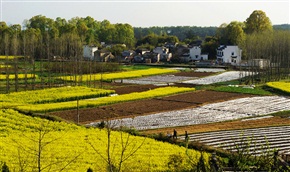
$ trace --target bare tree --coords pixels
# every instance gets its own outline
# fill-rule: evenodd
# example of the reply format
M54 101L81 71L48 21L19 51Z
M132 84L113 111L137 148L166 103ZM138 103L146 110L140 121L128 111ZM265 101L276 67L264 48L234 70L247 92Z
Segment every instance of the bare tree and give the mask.
M99 156L106 162L107 166L107 171L112 172L118 172L122 171L124 162L125 162L131 157L141 148L144 143L146 138L143 139L141 143L136 142L134 137L133 139L131 135L121 130L120 133L119 138L116 138L112 137L112 132L116 128L117 124L113 122L108 119L107 119L105 123L104 122L105 126L104 130L105 130L107 135L106 146L107 144L106 150L106 154L102 153L97 147L96 143L91 142L88 137L88 143ZM120 148L119 152L114 149L119 146Z
M45 124L37 128L36 134L26 134L22 133L20 137L28 142L25 144L16 138L18 137L12 139L13 142L18 151L17 154L18 162L19 164L18 171L26 171L30 169L34 171L42 172L43 171L56 171L60 172L66 169L79 158L82 153L76 153L76 155L66 155L65 157L59 156L60 152L55 152L52 150L48 150L48 146L60 141L63 137L53 137L52 134L53 130L48 128ZM61 154L63 154L63 150L62 152Z

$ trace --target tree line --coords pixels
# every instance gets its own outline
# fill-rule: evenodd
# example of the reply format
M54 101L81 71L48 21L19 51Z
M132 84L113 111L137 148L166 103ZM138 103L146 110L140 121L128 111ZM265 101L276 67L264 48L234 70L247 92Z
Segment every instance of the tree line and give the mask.
M111 24L108 20L98 21L89 16L84 18L77 17L67 20L59 17L54 20L41 15L34 16L30 19L23 22L23 26L17 24L8 26L5 22L0 22L0 54L5 56L12 55L12 56L21 55L25 57L25 68L30 68L24 71L27 73L30 71L35 72L35 67L39 69L42 75L48 66L52 66L56 63L50 63L52 57L60 57L62 61L66 60L75 64L72 71L66 71L71 74L76 75L94 72L97 67L92 66L85 72L82 66L87 65L82 58L83 44L100 46L102 42L110 44L118 44L108 49L116 56L120 56L122 51L126 49L134 49L137 47L152 49L157 46L161 46L167 42L171 43L190 44L201 43L202 53L209 53L209 59L214 60L216 57L216 50L219 45L238 45L243 51L242 60L261 59L266 59L270 61L266 72L259 72L259 74L268 77L262 77L264 81L286 77L289 65L289 30L289 25L281 25L273 27L270 20L263 11L255 9L245 21L233 21L228 24L224 23L217 27L191 27L187 26L167 27L135 28L128 24ZM15 70L10 72L10 74L19 74L17 58L13 62L9 61ZM49 62L45 64L41 63L36 67L34 63L35 60L41 61L45 60ZM50 67L47 74L50 79L50 72L53 67ZM9 71L7 67L5 73L9 78ZM261 71L258 67L249 70ZM7 82L7 90L9 90L9 82ZM65 70L59 69L60 72ZM122 46L123 43L127 46ZM261 80L260 75L258 80ZM65 66L63 64L58 65Z
M132 26L128 24L112 24L107 20L97 21L90 17L81 18L77 17L67 20L59 17L54 20L41 15L37 15L28 20L24 20L23 26L16 24L8 26L4 21L0 22L0 54L5 55L27 55L36 59L44 58L48 58L52 56L59 56L69 58L80 56L82 55L82 44L91 45L99 46L102 41L109 44L125 44L130 47L134 46L134 30Z

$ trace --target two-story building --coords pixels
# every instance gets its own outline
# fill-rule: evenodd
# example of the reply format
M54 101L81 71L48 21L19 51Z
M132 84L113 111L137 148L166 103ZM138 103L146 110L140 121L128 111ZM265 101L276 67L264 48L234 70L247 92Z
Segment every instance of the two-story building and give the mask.
M232 45L222 45L217 48L217 63L220 64L225 64L225 63L233 65L237 65L241 63L242 51L238 46Z
M98 47L86 45L84 45L83 48L83 55L84 59L89 60L94 60L94 54L97 50L98 52Z
M199 46L194 46L189 49L190 60L193 61L208 60L208 54L202 54L201 51L201 47Z
M159 62L159 60L164 61L168 61L172 56L173 55L169 52L169 48L165 47L157 47L153 49L153 53L154 53L158 54L159 58L157 62Z

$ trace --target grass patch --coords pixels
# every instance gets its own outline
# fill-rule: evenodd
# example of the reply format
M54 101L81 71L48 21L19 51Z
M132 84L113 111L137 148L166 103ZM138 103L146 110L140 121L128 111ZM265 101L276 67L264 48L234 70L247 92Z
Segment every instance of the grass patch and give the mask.
M239 87L233 86L221 86L217 87L211 87L211 89L215 91L228 92L241 93L246 94L263 95L272 95L274 94L269 91L265 90L264 90L262 86L252 87L254 88L249 87L237 86Z
M269 114L270 115L275 116L283 118L289 118L290 116L290 110L284 110L286 111L275 112L277 113Z

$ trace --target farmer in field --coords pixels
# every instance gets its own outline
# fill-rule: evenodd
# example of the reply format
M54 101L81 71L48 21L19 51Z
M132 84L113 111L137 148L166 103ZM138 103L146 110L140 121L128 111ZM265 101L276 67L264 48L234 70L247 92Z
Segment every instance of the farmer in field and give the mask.
M189 137L187 131L185 131L185 142L188 142L189 141Z
M177 132L174 128L173 135L173 139L177 139Z

